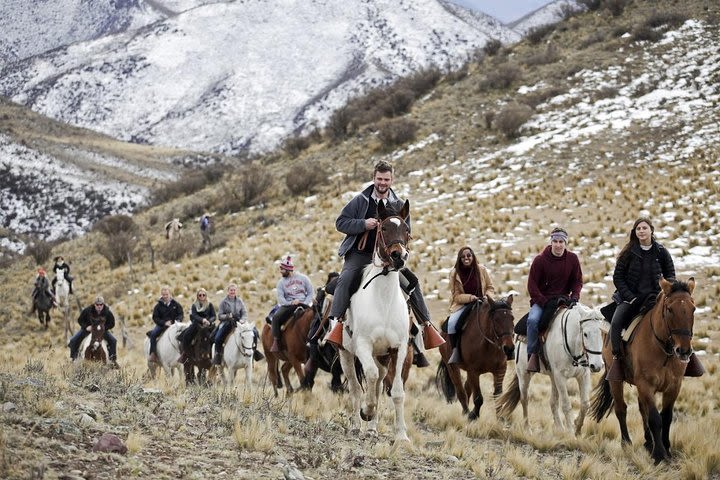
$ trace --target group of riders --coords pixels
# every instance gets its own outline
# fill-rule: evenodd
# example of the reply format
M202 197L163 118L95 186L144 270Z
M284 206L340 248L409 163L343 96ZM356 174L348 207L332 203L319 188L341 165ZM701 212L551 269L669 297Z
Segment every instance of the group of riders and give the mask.
M324 338L339 345L346 311L365 267L373 262L376 237L382 234L377 206L398 211L404 203L391 188L394 178L392 165L382 160L373 169L372 183L345 205L335 223L337 230L345 235L337 253L345 260L339 276L330 276L333 298L328 318L329 332ZM608 371L607 380L620 381L624 379L622 332L634 317L649 310L660 291L659 279L675 279L675 269L670 253L654 236L654 227L649 218L641 217L634 222L628 241L618 256L613 275L615 290L611 304L602 311L609 320L613 362ZM568 249L568 232L559 226L550 231L549 244L532 260L527 285L531 307L527 316L528 372L539 372L542 353L541 330L547 327L558 308L571 308L579 301L583 284L579 257ZM462 364L462 353L459 349L463 318L469 307L495 293L493 282L486 268L480 264L471 246L463 246L458 252L450 277L450 314L443 327L452 348L448 364ZM247 321L248 313L244 303L237 295L237 284L231 283L216 312L204 289L198 290L190 315L191 324L182 338L181 363L186 361L197 328L219 322L214 335L215 354L211 363L221 364L224 341L236 322ZM283 348L281 324L313 305L313 288L309 278L295 270L291 257L287 256L280 263L281 277L276 285L277 303L267 318L272 325L273 342L269 352L280 352ZM163 287L152 316L155 325L150 334L150 361L157 361L156 347L158 338L167 327L183 320L183 308L172 296L170 287ZM417 277L406 267L400 270L400 284L408 299L408 305L420 327L433 325ZM77 357L77 346L87 332L87 322L105 316L107 331L115 320L100 295L94 304L84 310L78 320L82 328L71 340L71 357ZM425 356L421 328L413 328L414 363L420 368L429 365ZM700 375L704 369L693 353L686 369L686 376ZM62 257L56 257L53 271L71 281L69 270ZM44 271L40 268L33 295L43 289L50 289ZM257 348L258 332L255 328L254 355L256 360L264 358ZM113 346L109 358L115 360L115 340L108 332L108 344ZM313 326L310 334L314 339L317 326ZM405 219L409 228L411 224L409 215Z

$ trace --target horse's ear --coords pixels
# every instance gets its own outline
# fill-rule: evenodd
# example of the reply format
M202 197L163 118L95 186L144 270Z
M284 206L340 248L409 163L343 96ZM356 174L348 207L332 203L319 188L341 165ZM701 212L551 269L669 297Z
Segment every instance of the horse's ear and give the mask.
M510 306L512 306L514 295L510 294L509 294L506 299L505 302Z
M381 219L383 219L387 217L387 210L383 201L378 201L377 208L377 217Z
M400 212L400 217L404 219L407 219L409 215L410 209L410 204L409 200L406 199L406 200Z
M694 277L690 277L687 283L688 285L688 289L690 294L692 295L693 292L696 285L696 283Z
M659 284L663 293L668 296L671 290L672 284L672 283L661 277L659 281Z
M494 304L495 302L495 301L490 294L486 294L487 302L490 304Z

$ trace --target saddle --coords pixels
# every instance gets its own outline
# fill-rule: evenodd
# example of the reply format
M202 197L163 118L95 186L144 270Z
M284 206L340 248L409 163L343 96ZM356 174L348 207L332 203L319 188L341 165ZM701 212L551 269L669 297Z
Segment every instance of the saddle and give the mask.
M565 304L560 301L560 297L549 299L544 309L538 325L538 336L542 343L545 333L548 329L552 320L560 309L566 307ZM526 313L516 324L514 328L514 333L519 336L527 336L527 325L528 313Z
M641 306L638 312L630 318L625 319L621 328L623 329L622 338L623 342L629 342L633 333L646 313L653 309L657 302L657 295L653 293L648 293L642 300ZM600 311L607 323L602 325L601 324L601 329L608 334L611 321L618 304L613 301L601 308Z
M457 327L457 331L461 332L465 329L467 324L467 320L473 308L465 308L461 314L458 320ZM447 316L445 320L442 322L441 327L442 332L447 333L449 318L451 317Z

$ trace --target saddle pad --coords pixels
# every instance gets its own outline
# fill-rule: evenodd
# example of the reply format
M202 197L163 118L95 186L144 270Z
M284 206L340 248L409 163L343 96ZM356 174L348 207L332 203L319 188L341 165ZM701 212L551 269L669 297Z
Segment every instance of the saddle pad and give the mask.
M628 342L630 339L634 330L639 324L643 317L643 315L641 314L634 317L630 324L623 332L622 337L623 341Z

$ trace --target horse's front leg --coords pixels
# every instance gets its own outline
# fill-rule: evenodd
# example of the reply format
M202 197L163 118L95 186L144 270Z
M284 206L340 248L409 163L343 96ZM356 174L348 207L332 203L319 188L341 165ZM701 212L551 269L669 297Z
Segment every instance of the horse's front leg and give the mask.
M656 465L667 458L667 453L663 444L662 437L662 419L655 405L654 396L651 386L644 384L637 384L638 392L638 400L643 418L644 423L647 427L649 431L649 436L646 432L646 448L651 447L651 454ZM647 444L649 440L653 445Z
M580 400L580 408L578 416L575 420L575 435L579 436L588 410L590 405L591 377L587 369L583 369L581 374L577 378Z
M377 398L375 386L379 376L379 371L372 353L371 345L359 345L355 353L362 365L368 387L365 394L365 399L360 408L360 417L365 421L370 421L377 413Z
M245 366L245 388L251 388L252 386L252 382L254 363L254 359L251 357L249 357Z
M529 430L528 400L529 394L529 386L531 378L531 374L526 370L527 364L526 356L528 356L522 352L520 354L520 359L516 368L516 373L518 377L518 385L520 396L520 401L522 408L524 425Z
M404 418L404 386L401 373L407 354L407 348L400 348L398 351L395 366L396 375L394 377L390 393L395 409L395 438L394 445L396 446L402 442L410 442L407 433L407 429Z
M342 368L348 380L349 394L351 402L351 426L350 430L353 435L359 432L360 422L360 410L362 389L357 377L355 366L355 356L347 350L343 349L339 351L339 357Z
M554 414L556 425L563 430L569 430L574 423L573 419L572 408L567 388L567 380L561 373L559 368L554 368L551 374L553 379L556 401L556 411L558 406L561 408L564 415L564 422L558 424L558 420L562 420L558 410Z
M368 384L369 389L374 390L374 401L379 411L379 402L382 397L382 395L384 388L384 380L389 369L377 361L375 364L378 369L378 377L374 387L372 384ZM378 435L377 425L378 423L379 413L377 413L368 421L368 432L374 436Z
M671 425L673 420L673 410L675 401L679 393L681 383L678 382L676 387L671 388L663 393L662 402L662 409L660 413L662 424L662 442L668 458L672 457L670 446L669 434Z

